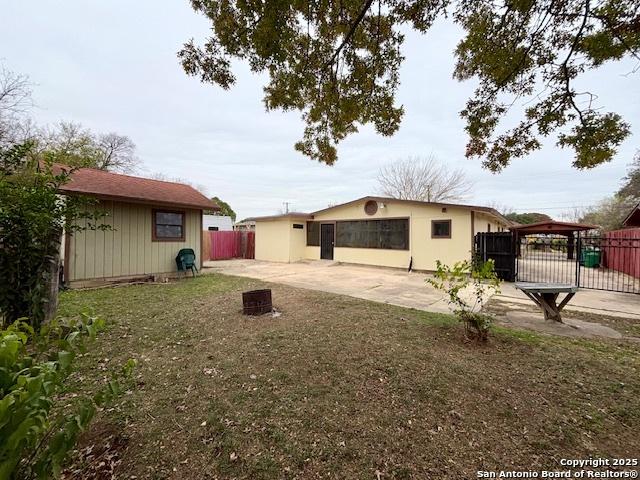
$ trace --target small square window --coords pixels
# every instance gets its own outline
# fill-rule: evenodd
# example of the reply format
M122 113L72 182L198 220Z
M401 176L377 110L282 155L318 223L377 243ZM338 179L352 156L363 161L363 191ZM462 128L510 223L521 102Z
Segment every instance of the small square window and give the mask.
M184 230L185 212L153 210L153 222L152 241L185 241Z
M431 231L431 238L451 238L451 220L432 220Z

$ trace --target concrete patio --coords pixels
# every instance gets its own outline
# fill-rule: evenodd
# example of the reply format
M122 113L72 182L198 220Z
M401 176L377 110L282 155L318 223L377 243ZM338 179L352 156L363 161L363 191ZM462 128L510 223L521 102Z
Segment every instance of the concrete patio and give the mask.
M280 263L238 259L234 260L204 262L204 273L216 272L247 277L299 287L346 295L369 300L428 311L446 313L450 311L444 295L425 282L429 275L424 273L408 272L396 269L340 264L329 261L311 261L292 263ZM581 290L564 309L572 311L638 320L640 323L640 295L626 294L593 290ZM510 283L502 283L500 294L494 296L494 300L507 303L531 306L532 302Z

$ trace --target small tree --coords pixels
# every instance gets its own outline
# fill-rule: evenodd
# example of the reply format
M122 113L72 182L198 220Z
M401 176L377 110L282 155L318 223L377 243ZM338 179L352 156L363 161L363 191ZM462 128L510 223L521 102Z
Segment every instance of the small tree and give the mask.
M398 160L382 167L379 172L377 178L380 189L383 195L398 199L434 202L452 202L462 200L469 195L472 189L472 183L461 169L452 170L432 157L425 159L417 157L410 157L406 159Z
M437 261L437 270L433 278L427 279L427 282L439 290L446 292L448 296L448 302L453 308L454 313L464 325L466 337L482 342L487 342L488 334L493 319L489 315L481 313L482 308L491 293L499 293L500 281L495 272L493 259L485 262L472 262L468 261L456 262L452 268Z
M141 161L135 154L136 145L129 137L114 133L100 134L96 135L90 130L77 123L71 122L59 122L55 127L45 130L40 130L38 141L38 148L43 151L50 161L73 167L86 167L109 171L128 173L134 171Z
M236 214L235 212L228 203L223 201L218 197L216 196L211 199L215 203L220 207L220 211L206 212L217 215L229 216L234 223L236 219Z
M57 307L57 302L61 239L63 231L71 233L79 229L75 224L76 218L89 218L89 228L108 228L95 223L101 216L100 211L90 211L91 200L81 197L65 197L58 193L61 185L68 181L73 170L56 172L46 162L39 162L33 154L33 143L28 143L0 149L0 272L0 323L9 324L23 317L27 317L36 331L42 323L53 318Z

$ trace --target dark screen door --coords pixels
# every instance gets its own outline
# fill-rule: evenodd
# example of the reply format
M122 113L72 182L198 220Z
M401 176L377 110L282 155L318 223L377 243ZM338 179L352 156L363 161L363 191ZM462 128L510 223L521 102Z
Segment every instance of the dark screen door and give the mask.
M321 259L333 260L334 256L334 224L321 224Z

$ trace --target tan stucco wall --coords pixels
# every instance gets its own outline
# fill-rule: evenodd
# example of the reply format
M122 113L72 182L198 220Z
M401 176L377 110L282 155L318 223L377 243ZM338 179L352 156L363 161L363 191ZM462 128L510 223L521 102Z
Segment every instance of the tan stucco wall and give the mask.
M70 238L68 256L69 271L67 278L72 281L176 272L175 258L180 248L192 248L196 253L196 260L200 264L201 226L201 211L176 208L170 210L185 210L185 242L152 242L152 206L109 201L102 201L99 208L108 214L97 223L111 226L112 230L85 230L73 233ZM86 226L86 221L81 221L80 226Z
M408 268L410 257L409 251L401 250L390 250L367 248L354 248L336 247L334 250L334 260L346 263L391 267L395 267Z
M498 221L498 220L493 217L479 212L475 212L474 219L474 233L487 232L489 223L491 226L491 232L499 232L501 227L503 228L503 231L508 231L507 225Z
M289 262L289 251L290 247L289 238L289 219L281 219L283 220L261 221L256 221L255 238L255 260L261 260L279 262Z
M434 270L438 259L445 263L450 264L470 257L471 247L471 215L468 209L448 207L446 212L442 212L442 207L389 202L385 204L385 208L379 208L376 214L369 216L364 213L364 202L336 208L316 215L314 221L325 221L363 219L410 218L410 250L361 249L335 247L334 259L343 262L386 266L402 268L408 268L411 257L413 257L413 269ZM452 223L452 235L450 239L431 239L431 220L450 219Z
M410 250L391 250L367 248L356 248L334 247L334 260L340 262L401 268L406 269L413 257L413 268L419 270L435 270L437 260L449 265L471 257L472 235L487 230L487 223L492 223L492 231L498 231L499 222L494 217L475 212L473 228L471 209L447 206L445 213L440 206L388 202L372 216L364 214L364 201L355 204L338 207L315 215L314 221L330 223L341 220L377 219L390 218L410 218ZM283 262L291 262L303 259L320 260L320 247L306 246L306 221L286 218L256 221L256 259ZM431 220L451 220L451 238L431 238ZM304 223L304 229L292 229L292 223Z
M255 259L260 260L279 262L294 262L306 258L306 221L287 218L276 220L256 221L255 252ZM293 224L299 224L303 225L303 229L294 229Z
M289 261L294 262L306 258L306 221L300 220L293 220L289 222L290 252ZM293 228L294 223L303 225L303 229L297 229Z

